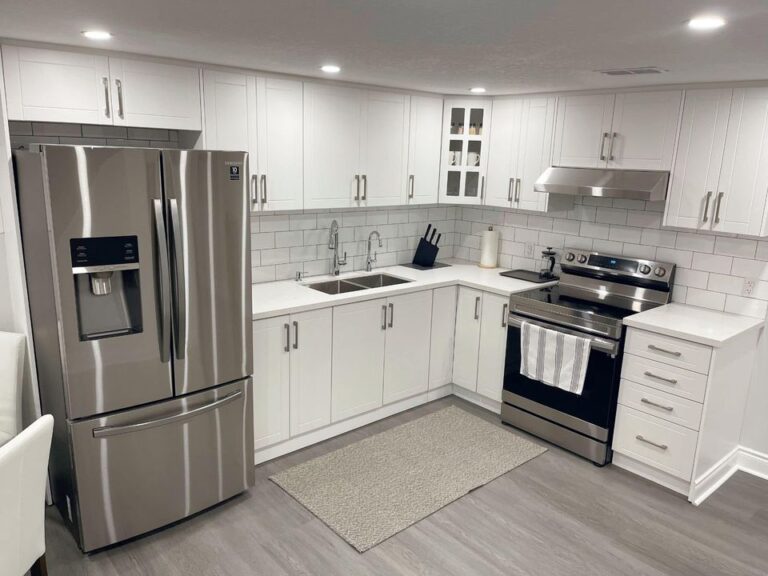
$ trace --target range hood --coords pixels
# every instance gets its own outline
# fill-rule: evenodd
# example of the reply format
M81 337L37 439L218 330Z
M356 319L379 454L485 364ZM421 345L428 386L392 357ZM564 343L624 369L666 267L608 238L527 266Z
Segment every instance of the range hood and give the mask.
M662 201L666 199L669 176L669 171L635 170L553 167L549 167L537 180L534 185L535 191L545 193L612 198L631 199L650 201Z

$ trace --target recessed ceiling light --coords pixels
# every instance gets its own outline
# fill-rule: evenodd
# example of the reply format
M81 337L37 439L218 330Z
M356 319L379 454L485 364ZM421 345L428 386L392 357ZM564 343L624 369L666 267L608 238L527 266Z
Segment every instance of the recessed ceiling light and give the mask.
M486 92L486 88L482 87L474 87L470 89L471 94L472 93L484 93Z
M339 73L341 69L338 65L328 64L326 65L321 66L321 71L326 72L324 73L334 74Z
M691 19L688 23L689 28L696 30L713 30L724 26L726 23L725 19L719 16L713 15L702 15Z
M83 36L91 40L108 40L112 38L112 34L110 32L102 30L87 30L82 32Z

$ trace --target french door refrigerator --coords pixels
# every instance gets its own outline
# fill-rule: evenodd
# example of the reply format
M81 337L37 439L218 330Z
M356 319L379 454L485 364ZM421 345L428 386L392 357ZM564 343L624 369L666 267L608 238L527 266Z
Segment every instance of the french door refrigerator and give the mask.
M36 360L43 412L52 413L56 420L50 468L51 487L55 502L83 551L91 551L161 527L223 501L253 485L252 348L247 157L245 153L45 145L14 153L20 216Z

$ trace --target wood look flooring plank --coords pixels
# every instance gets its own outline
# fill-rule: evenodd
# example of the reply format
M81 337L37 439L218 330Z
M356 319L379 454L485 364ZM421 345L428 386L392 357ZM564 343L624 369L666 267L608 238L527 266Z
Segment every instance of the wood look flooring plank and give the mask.
M55 509L47 510L46 532L49 573L53 576L389 576L393 575L416 576L637 576L765 576L768 572L768 482L739 472L701 506L696 508L679 495L613 466L601 468L550 445L549 451L452 503L361 555L305 508L268 479L272 474L450 405L456 405L500 426L498 416L453 397L438 400L262 465L256 468L256 484L250 491L194 517L123 544L89 555L81 555Z

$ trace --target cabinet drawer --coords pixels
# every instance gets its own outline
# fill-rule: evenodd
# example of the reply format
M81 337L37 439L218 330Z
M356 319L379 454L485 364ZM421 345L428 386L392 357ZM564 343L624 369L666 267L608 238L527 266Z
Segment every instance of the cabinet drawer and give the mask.
M706 375L669 365L629 353L625 353L623 360L622 373L622 378L635 382L697 402L703 402L707 383Z
M613 443L613 450L687 481L690 481L698 436L697 432L666 421L623 405L618 405Z
M621 404L658 417L662 419L698 431L700 422L703 405L627 380L622 379L620 387L619 402Z
M708 346L703 345L651 332L629 328L627 335L626 348L627 352L675 366L677 366L703 374L708 374L712 349Z

